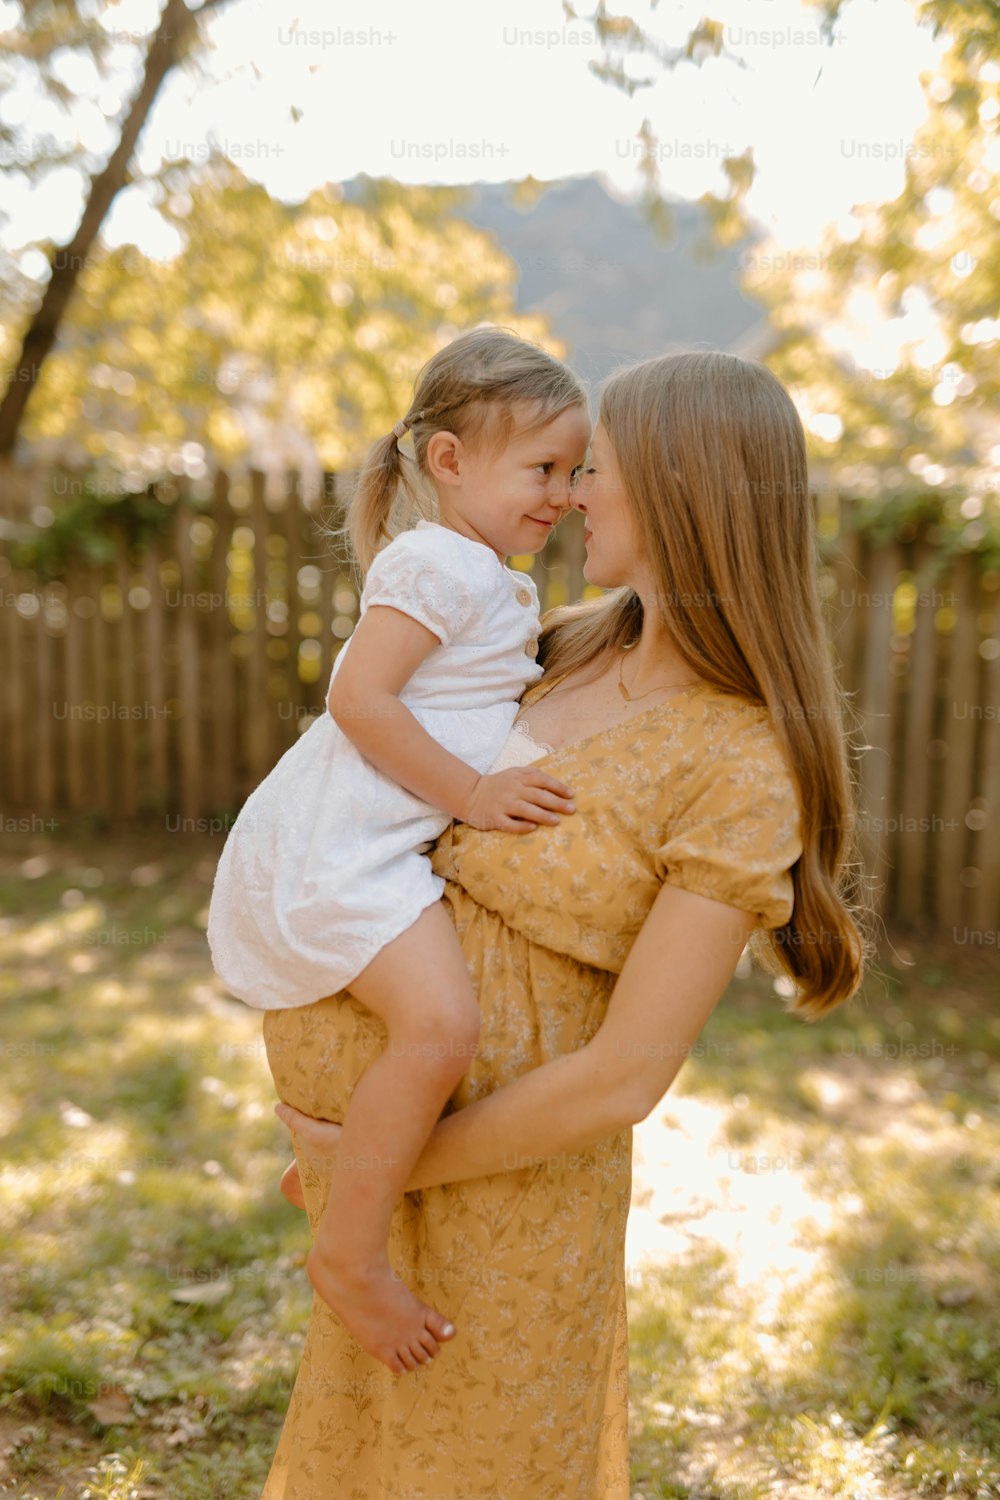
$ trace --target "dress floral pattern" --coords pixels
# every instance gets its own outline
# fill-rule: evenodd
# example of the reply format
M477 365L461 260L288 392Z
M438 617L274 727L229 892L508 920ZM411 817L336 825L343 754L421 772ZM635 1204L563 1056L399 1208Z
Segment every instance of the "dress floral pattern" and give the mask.
M389 1259L415 1291L454 1319L460 1331L432 1364L397 1377L363 1351L318 1298L265 1500L629 1500L629 1464L624 1241L631 1186L631 1131L584 1151L536 1161L505 1160L503 1172L404 1195L393 1219ZM701 685L637 716L548 754L540 761L573 789L578 812L526 835L482 831L452 823L431 853L481 1003L481 1044L447 1108L459 1110L529 1070L586 1044L601 1025L617 975L663 881L756 913L763 927L783 926L792 912L791 868L800 853L798 797L765 710ZM268 1012L263 1023L269 1060L280 1097L309 1114L340 1120L358 1077L386 1043L381 1022L345 992L302 1008ZM318 1222L328 1186L321 1172L299 1158L311 1225ZM529 687L523 705L546 685Z

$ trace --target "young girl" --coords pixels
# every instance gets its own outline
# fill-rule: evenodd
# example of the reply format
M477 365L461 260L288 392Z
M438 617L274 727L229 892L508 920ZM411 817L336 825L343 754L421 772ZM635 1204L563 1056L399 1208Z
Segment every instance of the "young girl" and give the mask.
M504 566L505 556L539 551L562 513L591 433L584 392L569 371L541 349L505 331L486 327L462 336L435 355L420 374L410 411L370 453L349 511L348 535L366 576L357 628L333 665L327 708L248 799L224 847L213 890L207 931L215 969L234 995L263 1010L307 1006L346 987L387 1025L388 1045L357 1086L344 1122L338 1168L307 1264L311 1283L364 1348L399 1374L431 1358L455 1328L396 1279L386 1254L390 1218L413 1164L478 1045L478 1008L454 927L440 905L443 884L424 853L453 818L486 829L523 833L575 811L569 788L531 763L490 772L508 738L522 691L537 678L538 598L531 578ZM399 490L419 510L422 497L397 445L411 430L418 476L436 493L438 517L392 536L391 523Z

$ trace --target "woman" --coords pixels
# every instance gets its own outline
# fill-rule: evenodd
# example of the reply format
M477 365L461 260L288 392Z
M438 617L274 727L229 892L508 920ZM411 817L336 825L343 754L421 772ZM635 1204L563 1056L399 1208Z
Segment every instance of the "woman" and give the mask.
M390 1256L400 1276L460 1326L435 1360L395 1377L364 1353L318 1299L265 1500L628 1500L627 1361L623 1248L629 1198L631 1128L657 1105L718 1002L750 937L766 961L796 980L795 1013L813 1021L856 990L864 945L844 899L849 788L839 706L821 623L803 433L788 394L764 367L716 352L653 359L612 378L603 393L589 472L560 502L586 515L587 580L610 592L547 616L538 651L546 673L524 696L519 724L575 795L576 814L517 838L453 823L432 854L480 1002L483 1041L419 1160L394 1218ZM311 1224L318 1221L338 1128L306 1119L338 1078L345 1108L355 1082L385 1042L383 1026L345 993L299 1010L268 1013L264 1025L269 1061L295 1143Z

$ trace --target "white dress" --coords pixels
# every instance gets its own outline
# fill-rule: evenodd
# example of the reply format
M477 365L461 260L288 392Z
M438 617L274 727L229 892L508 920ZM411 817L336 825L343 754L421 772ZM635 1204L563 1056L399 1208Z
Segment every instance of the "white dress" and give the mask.
M326 711L318 716L247 800L228 836L216 873L209 910L208 939L215 970L232 993L258 1009L304 1006L346 987L386 944L406 929L443 894L444 880L434 874L425 852L450 821L449 815L407 791L367 760ZM444 747L480 772L533 759L546 750L521 732L511 733L520 694L543 671L535 660L539 627L539 600L531 577L502 565L491 548L439 524L423 520L388 544L370 564L360 602L360 615L373 605L389 605L417 619L442 641L420 664L399 696L424 728ZM334 662L331 683L351 646L349 640Z

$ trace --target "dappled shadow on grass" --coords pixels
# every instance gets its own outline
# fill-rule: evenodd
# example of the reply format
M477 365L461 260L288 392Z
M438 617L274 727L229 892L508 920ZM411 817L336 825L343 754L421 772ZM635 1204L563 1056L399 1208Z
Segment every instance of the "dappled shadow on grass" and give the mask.
M996 1102L1000 1089L1000 956L943 944L889 948L875 965L860 994L816 1023L805 1023L785 1012L784 982L756 972L737 978L711 1018L686 1065L686 1087L733 1097L741 1094L788 1117L811 1118L819 1105L832 1119L840 1114L846 1126L881 1125L886 1110L898 1102L894 1091L916 1085L933 1098L953 1097L967 1108Z
M148 1460L143 1492L184 1498L259 1494L289 1394L312 1299L301 1267L309 1236L305 1222L279 1196L276 1182L287 1157L284 1131L275 1119L258 1014L224 996L212 976L202 928L217 847L175 840L85 850L70 842L4 854L0 890L8 916L0 929L4 1047L9 1088L0 1106L8 1147L3 1183L6 1256L2 1392L30 1435L5 1455L4 1483L24 1483L26 1493L76 1495L95 1453L132 1450Z
M1000 1052L995 963L946 975L932 954L921 963L935 980L867 1003L852 1037L838 1011L831 1032L782 1017L770 980L757 975L730 993L659 1112L659 1129L640 1127L640 1212L657 1211L643 1242L660 1245L660 1258L630 1290L634 1493L742 1500L778 1493L789 1500L947 1493L976 1498L1000 1494L1000 1116L997 1105Z
M995 958L918 950L914 970L898 969L891 951L863 997L813 1027L788 1017L769 977L741 976L719 1007L659 1113L690 1129L688 1197L677 1190L667 1155L652 1224L669 1221L659 1264L631 1286L633 1464L637 1494L744 1500L779 1493L787 1500L944 1493L973 1496L1000 1493L981 1454L1000 1440L996 1385L997 1287L1000 1036ZM145 1458L144 1493L179 1500L255 1498L271 1457L306 1329L310 1297L302 1266L308 1229L276 1192L286 1152L255 1013L225 996L211 976L203 924L219 842L171 837L155 842L6 841L0 865L0 988L8 1091L0 1102L10 1164L4 1175L3 1393L31 1437L7 1457L4 1480L28 1495L77 1497L87 1467L101 1451Z
M809 1290L790 1300L788 1317L795 1324L808 1315L814 1331L800 1375L846 1415L868 1422L874 1412L896 1438L896 1447L911 1483L968 1495L1000 1493L1000 1158L1000 1129L996 1120L933 1118L925 1106L911 1128L888 1137L848 1140L838 1160L825 1164L821 1177L824 1190L841 1203L841 1217L824 1241L824 1273Z

